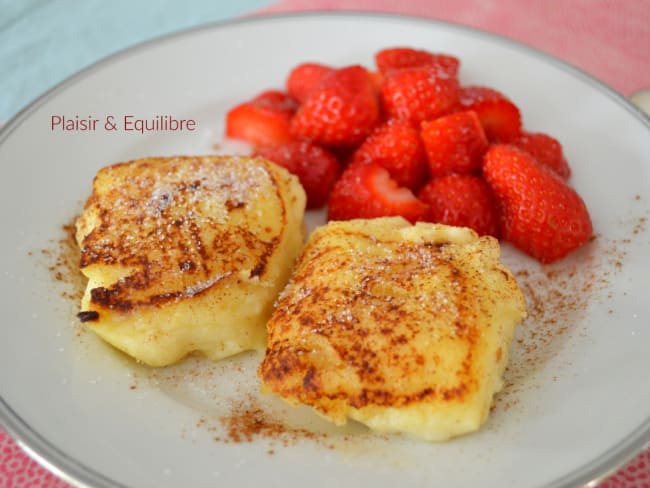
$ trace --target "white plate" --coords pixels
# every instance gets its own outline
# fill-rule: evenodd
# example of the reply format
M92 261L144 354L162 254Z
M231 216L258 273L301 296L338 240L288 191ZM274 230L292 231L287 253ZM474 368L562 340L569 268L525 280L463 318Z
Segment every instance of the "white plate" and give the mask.
M650 133L648 121L612 91L575 69L528 48L482 32L416 18L350 14L313 14L248 19L181 33L122 52L73 77L28 107L5 127L0 136L1 181L0 301L4 314L0 352L0 421L32 454L68 480L97 487L132 486L142 487L238 485L383 486L575 486L607 474L642 448L650 438L650 367L647 286L649 237L644 224L650 209ZM192 358L179 366L155 372L134 364L82 331L75 318L76 301L62 296L75 290L60 259L61 226L71 222L89 191L93 174L103 165L140 156L213 152L222 135L224 113L230 106L266 88L281 87L289 69L300 61L315 60L336 65L360 63L370 66L378 48L404 44L453 53L462 59L461 81L489 85L504 91L521 107L527 129L549 131L561 140L575 173L571 181L588 203L598 236L595 241L555 267L542 268L506 246L503 258L518 272L529 299L531 319L520 329L506 388L483 431L442 445L370 435L357 424L338 430L305 410L291 410L274 398L256 394L255 367L260 358L250 354L216 365ZM191 133L61 132L50 130L51 115L83 116L170 116L196 119L198 129ZM236 442L224 427L245 427L241 414L247 407L258 412L258 435ZM62 282L52 278L57 270L64 272Z

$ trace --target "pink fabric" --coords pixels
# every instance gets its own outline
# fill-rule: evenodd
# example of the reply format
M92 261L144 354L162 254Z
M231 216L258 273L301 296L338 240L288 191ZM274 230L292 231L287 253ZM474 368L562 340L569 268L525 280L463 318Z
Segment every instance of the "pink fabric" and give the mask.
M5 488L67 488L69 485L44 469L24 453L20 448L10 437L0 430L0 487Z
M0 430L0 487L5 488L68 488L69 485L41 467L32 459L28 457L10 437ZM650 450L646 450L625 467L601 484L599 488L650 488Z
M308 10L363 10L422 16L466 25L499 34L529 45L556 56L584 70L624 95L628 95L642 88L650 88L650 3L646 0L575 0L559 2L543 0L297 0L282 0L262 11L266 13L274 12Z
M584 70L623 94L628 95L644 87L650 87L650 4L645 0L574 0L565 2L504 0L283 0L266 9L261 13L308 10L369 10L434 18L470 26L489 31L514 39L556 56ZM9 436L0 431L0 488L63 488L69 485L43 469L26 455ZM650 488L650 450L646 450L625 467L601 484L601 488Z

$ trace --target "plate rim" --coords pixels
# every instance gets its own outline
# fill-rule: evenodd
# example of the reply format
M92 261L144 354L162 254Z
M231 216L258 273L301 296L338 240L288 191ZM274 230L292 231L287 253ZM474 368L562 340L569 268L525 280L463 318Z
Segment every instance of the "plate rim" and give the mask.
M650 117L632 103L623 95L602 81L575 65L531 45L480 28L434 18L395 13L361 10L308 10L295 12L254 13L241 17L213 21L177 30L142 41L121 49L99 59L62 80L34 99L9 119L0 129L0 146L24 120L43 104L52 99L62 90L69 88L86 77L125 57L158 44L198 33L243 24L252 24L277 20L299 20L303 18L346 17L362 20L385 19L428 24L454 30L475 37L485 37L502 44L515 48L552 65L594 87L628 112L650 131ZM46 469L73 486L90 486L104 488L128 488L70 456L29 425L6 401L0 391L0 427L33 459ZM623 439L604 453L545 486L545 488L571 486L594 487L650 446L650 414L633 434Z

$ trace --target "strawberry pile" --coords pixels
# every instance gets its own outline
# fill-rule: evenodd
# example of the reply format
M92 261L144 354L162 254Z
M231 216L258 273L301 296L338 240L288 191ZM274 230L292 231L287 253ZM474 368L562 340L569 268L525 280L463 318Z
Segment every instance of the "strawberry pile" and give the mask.
M548 134L525 131L519 108L500 91L484 86L462 86L458 76L460 61L454 56L401 47L379 50L372 70L359 65L336 67L315 63L302 63L289 72L284 90L267 90L229 110L226 120L226 137L247 141L254 147L254 154L278 163L297 175L306 192L308 209L327 205L328 219L337 220L400 215L412 222L427 221L472 228L481 235L491 235L506 240L544 264L559 260L591 238L594 229L582 198L567 183L571 171L559 142Z

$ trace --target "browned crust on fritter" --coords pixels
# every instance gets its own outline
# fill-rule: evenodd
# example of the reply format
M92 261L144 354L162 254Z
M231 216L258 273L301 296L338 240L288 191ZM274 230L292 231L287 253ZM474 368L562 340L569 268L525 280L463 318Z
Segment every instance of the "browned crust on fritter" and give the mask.
M342 401L355 409L371 405L386 407L402 407L426 401L461 402L479 388L474 358L480 334L477 315L485 306L467 306L476 300L475 284L482 281L470 275L471 271L457 265L449 243L441 242L416 243L399 241L384 244L394 248L388 257L359 263L354 253L339 246L320 247L317 253L313 251L318 241L312 241L305 249L291 283L292 291L282 295L268 326L270 344L259 372L265 384L280 395L313 406L327 414L329 402ZM453 308L457 318L450 327L439 331L466 348L458 369L453 374L454 380L446 385L426 384L412 392L397 385L402 379L408 385L408 378L420 378L433 368L439 367L440 358L434 354L427 357L418 349L416 336L420 333L422 320L434 322L444 307ZM439 303L434 296L428 296L417 311L407 310L406 299L418 299L410 293L418 294L416 275L434 271L444 274L454 288L453 303ZM331 378L325 386L322 374L336 373L336 368L352 369L361 387L332 388ZM356 286L349 288L333 288L331 283L322 284L317 277L350 269L358 276ZM324 347L334 349L338 366L328 363L322 369L314 366L313 352ZM373 238L364 233L348 232L342 234L372 243ZM388 289L405 291L403 296L390 296ZM286 337L292 327L293 340ZM515 279L505 273L507 280Z
M93 206L100 222L81 241L81 269L95 264L130 268L131 272L109 287L99 287L91 290L91 307L127 312L142 307L161 306L169 302L192 298L228 281L241 280L240 270L250 270L249 278L263 277L268 259L278 246L287 218L277 170L271 168L268 162L258 161L252 167L250 158L214 157L197 157L150 158L121 163L104 168L102 172L116 174L128 170L119 183L99 192L96 185L101 173L96 177L93 192L86 204L86 211ZM258 221L257 232L252 232L244 225L233 225L231 218L238 212L247 212L252 199L260 198L262 184L266 187L265 197L271 205L279 205L282 220L274 229ZM215 198L221 199L226 218L207 214L201 207L204 202ZM268 187L274 189L269 195Z

